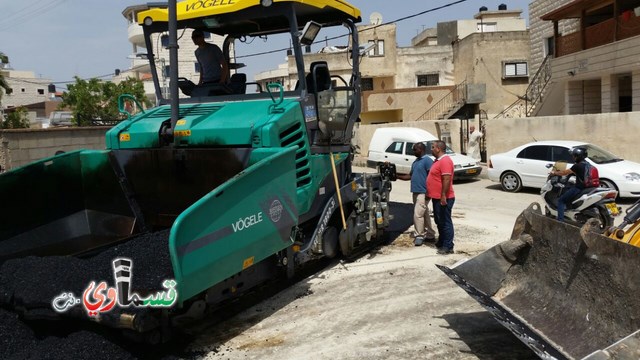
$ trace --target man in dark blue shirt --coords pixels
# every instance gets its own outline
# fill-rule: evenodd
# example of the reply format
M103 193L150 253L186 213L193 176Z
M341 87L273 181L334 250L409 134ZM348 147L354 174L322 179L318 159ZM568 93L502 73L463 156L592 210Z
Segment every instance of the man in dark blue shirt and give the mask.
M585 189L584 178L585 180L586 164L586 158L588 155L586 148L577 148L573 148L570 152L574 159L574 165L569 169L553 171L552 170L551 175L563 176L572 175L576 175L576 184L572 187L567 187L558 200L557 210L558 212L557 220L562 222L564 219L564 214L566 206L569 205L580 192Z
M421 246L425 240L429 242L435 242L435 232L432 226L426 196L427 191L426 184L427 176L433 162L426 152L426 147L424 143L419 142L413 145L413 149L416 159L412 164L411 170L410 174L398 174L397 178L403 180L411 180L411 191L413 195L414 211L413 217L415 237L414 244L417 246Z

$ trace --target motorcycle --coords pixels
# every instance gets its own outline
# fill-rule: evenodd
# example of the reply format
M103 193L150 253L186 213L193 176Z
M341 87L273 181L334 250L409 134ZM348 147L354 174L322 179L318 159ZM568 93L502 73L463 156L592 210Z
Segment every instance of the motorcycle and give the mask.
M603 231L613 225L614 217L618 215L621 210L615 202L617 195L617 191L611 189L599 187L592 187L585 189L578 194L571 203L566 205L565 212L565 220L578 226L585 224L588 219L593 218L598 219L600 223L600 229ZM572 184L571 179L575 185L575 178L571 175L567 176L549 175L547 181L541 189L540 193L545 205L545 214L550 217L557 218L558 213L557 208L559 198Z

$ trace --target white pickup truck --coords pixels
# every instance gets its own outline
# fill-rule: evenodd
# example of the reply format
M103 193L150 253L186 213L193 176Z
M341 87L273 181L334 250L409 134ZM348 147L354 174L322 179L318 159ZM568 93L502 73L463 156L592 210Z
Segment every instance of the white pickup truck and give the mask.
M415 143L420 142L424 142L430 155L431 143L439 138L422 129L407 127L389 127L387 128L377 128L373 135L369 147L367 162L367 166L376 168L378 164L386 162L396 164L396 172L408 174L411 169L411 165L415 159L412 148ZM465 155L457 154L447 147L446 154L452 158L454 165L454 178L469 178L479 176L482 170L482 168L477 160Z

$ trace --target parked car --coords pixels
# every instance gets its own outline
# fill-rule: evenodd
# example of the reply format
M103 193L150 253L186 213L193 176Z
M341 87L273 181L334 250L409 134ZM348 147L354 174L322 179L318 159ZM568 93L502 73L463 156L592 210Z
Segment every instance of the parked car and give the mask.
M379 128L374 132L369 145L367 164L370 167L375 167L380 163L389 162L396 165L396 172L407 174L411 171L411 165L415 159L412 148L415 143L420 142L424 142L430 155L431 143L439 139L423 129L404 127L388 127L386 128ZM470 157L456 153L447 147L446 154L451 157L454 164L454 178L464 178L475 177L480 175L482 169L478 161Z
M640 164L622 159L595 145L577 141L559 141L544 141L532 142L515 148L504 153L492 155L488 163L488 176L492 181L499 182L503 190L509 192L517 192L523 187L541 188L545 183L549 170L546 165L553 164L557 161L566 161L568 168L575 162L568 151L575 147L583 147L587 149L588 155L587 160L598 169L601 186L617 190L620 197L640 197Z
M50 113L49 120L49 126L73 126L73 116L72 112L68 111L54 111Z

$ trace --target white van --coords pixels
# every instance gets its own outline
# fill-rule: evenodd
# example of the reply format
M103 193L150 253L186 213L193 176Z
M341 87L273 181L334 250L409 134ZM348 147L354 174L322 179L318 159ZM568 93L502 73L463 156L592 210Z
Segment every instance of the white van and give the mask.
M430 155L431 143L439 138L426 131L418 128L402 127L377 128L371 139L369 146L367 165L375 168L379 164L387 161L396 165L396 172L401 173L408 174L415 159L412 148L416 142L421 142L425 143L428 153L433 160L434 157ZM467 178L479 176L482 170L478 161L468 156L457 154L447 147L446 154L451 157L454 164L454 179Z

